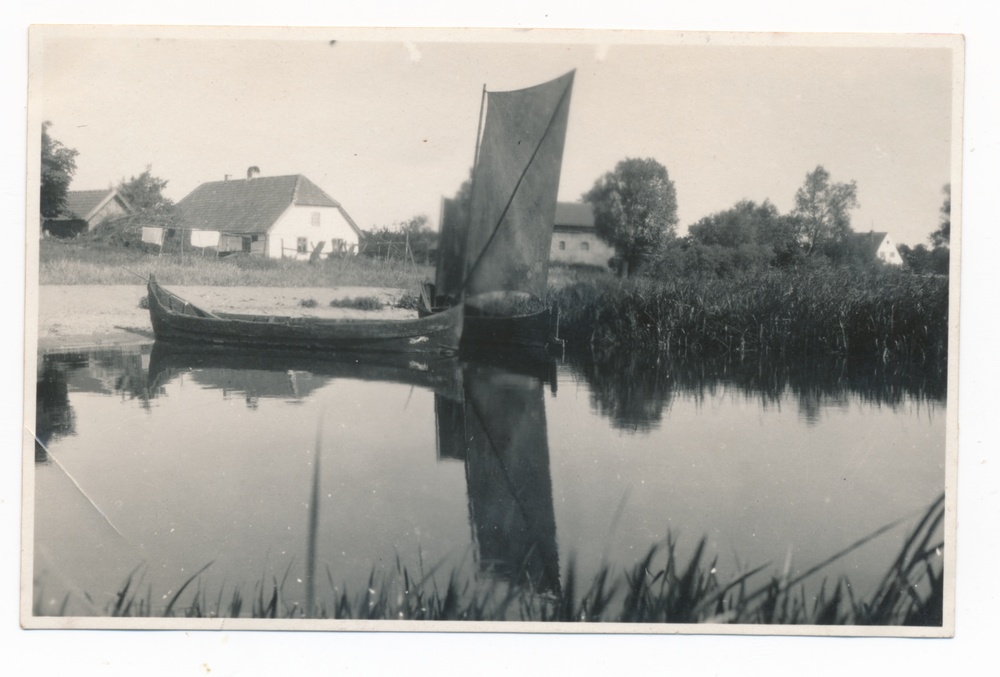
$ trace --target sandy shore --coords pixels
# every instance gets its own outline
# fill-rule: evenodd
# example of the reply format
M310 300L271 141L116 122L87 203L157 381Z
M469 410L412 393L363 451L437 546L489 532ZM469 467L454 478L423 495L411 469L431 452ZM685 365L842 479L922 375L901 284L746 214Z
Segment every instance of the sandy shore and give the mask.
M39 287L38 348L45 352L99 346L132 345L153 342L153 335L148 312L138 304L147 293L144 285L44 285ZM170 286L169 289L194 304L206 309L272 315L357 318L400 319L416 317L416 312L386 306L381 311L362 311L329 307L330 300L374 296L391 306L400 298L402 290L366 287L309 288ZM312 299L318 303L315 308L301 307L300 301Z

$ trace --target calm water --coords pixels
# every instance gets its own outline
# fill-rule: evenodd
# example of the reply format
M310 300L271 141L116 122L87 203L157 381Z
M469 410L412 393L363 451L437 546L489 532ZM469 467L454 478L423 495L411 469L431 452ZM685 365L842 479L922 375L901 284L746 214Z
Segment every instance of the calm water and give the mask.
M455 569L472 577L506 577L523 570L543 588L556 588L572 555L585 581L605 562L617 569L632 565L670 533L686 558L704 535L723 581L747 567L768 562L799 572L891 521L920 512L944 489L945 411L943 379L900 379L830 363L822 368L644 361L635 357L587 363L498 364L405 358L394 364L312 360L298 356L210 354L147 346L139 349L42 356L39 360L35 473L35 578L45 612L55 613L69 591L68 614L96 613L109 602L133 569L143 564L142 594L160 602L209 561L200 583L207 590L286 577L285 599L304 600L310 544L314 542L321 594L328 590L327 565L338 589L361 592L371 572L395 572L397 559L411 571L435 567L442 581ZM829 579L845 575L862 595L880 580L906 533L902 526L826 570Z

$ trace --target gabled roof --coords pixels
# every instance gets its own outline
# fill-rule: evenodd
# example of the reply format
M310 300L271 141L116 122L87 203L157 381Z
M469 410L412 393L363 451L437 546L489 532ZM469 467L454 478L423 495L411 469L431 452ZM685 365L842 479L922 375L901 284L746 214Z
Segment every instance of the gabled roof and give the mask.
M879 232L872 231L864 233L854 233L852 234L859 247L863 248L871 257L875 257L879 248L884 240L888 236L888 232Z
M360 233L360 229L339 203L301 174L273 177L258 177L250 179L212 182L201 184L177 204L177 212L186 227L240 234L265 234L291 205L336 208L356 232Z
M117 197L126 209L130 211L131 207L122 196L118 195L117 190L112 188L95 190L71 191L67 193L65 206L58 219L63 220L69 220L73 219L88 220L108 202Z
M566 229L573 230L594 228L594 218L592 209L590 205L585 203L557 202L555 216L554 225L555 229Z

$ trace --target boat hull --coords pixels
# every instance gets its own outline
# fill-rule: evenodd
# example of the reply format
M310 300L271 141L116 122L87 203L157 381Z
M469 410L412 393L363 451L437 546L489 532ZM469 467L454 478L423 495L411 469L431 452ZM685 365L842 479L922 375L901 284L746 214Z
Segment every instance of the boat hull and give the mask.
M307 350L335 350L351 352L452 354L458 351L464 322L463 308L459 307L423 318L400 320L341 320L219 313L209 313L188 303L161 287L151 278L148 285L148 296L150 316L156 338L166 341L218 345Z
M563 346L563 341L558 338L558 308L554 306L532 313L513 315L487 315L479 313L472 306L466 305L461 343L463 350L473 349L479 346L511 346L540 349L544 349ZM429 300L434 298L434 287L430 284L425 284L418 308L419 317L432 317L448 310L431 307Z

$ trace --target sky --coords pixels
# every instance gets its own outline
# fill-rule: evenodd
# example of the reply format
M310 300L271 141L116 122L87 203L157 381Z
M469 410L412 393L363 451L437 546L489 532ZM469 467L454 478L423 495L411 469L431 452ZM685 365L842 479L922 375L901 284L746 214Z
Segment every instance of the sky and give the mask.
M249 166L258 166L262 176L303 174L340 202L362 228L388 226L424 213L437 225L441 195L453 196L472 166L482 87L498 92L536 85L576 68L559 195L560 200L575 201L624 157L651 157L665 165L677 189L680 232L704 216L730 207L741 199L770 200L784 213L793 209L795 192L816 165L824 165L835 182L857 181L860 208L852 213L854 230L886 230L900 242L919 245L938 225L943 186L951 179L951 51L943 48L773 46L730 44L624 44L606 32L607 41L548 42L509 33L490 34L491 42L468 42L468 33L410 33L383 40L334 30L263 34L114 30L54 32L41 39L37 82L41 119L51 121L50 135L79 152L72 190L104 188L151 166L153 175L169 181L165 194L177 202L202 182L244 177Z

